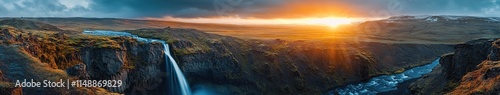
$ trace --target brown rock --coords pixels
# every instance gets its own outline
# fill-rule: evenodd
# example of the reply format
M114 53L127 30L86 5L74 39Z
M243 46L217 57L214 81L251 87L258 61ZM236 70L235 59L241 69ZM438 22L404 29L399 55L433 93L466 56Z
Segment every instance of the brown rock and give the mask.
M14 87L14 84L12 83L4 82L0 82L0 95L23 95L22 90L22 88L20 87Z
M497 66L489 68L486 72L486 74L484 74L484 79L492 78L497 77L500 73L500 66Z
M500 40L498 40L492 43L494 44L492 45L490 55L488 57L489 60L492 61L499 61L500 59Z
M65 39L65 35L64 32L59 32L57 35L58 39L60 40L64 40Z
M82 80L86 80L90 79L90 76L87 74L86 69L86 65L84 64L78 64L74 66L67 69L66 70L67 74L71 76L77 76L78 78L78 79Z
M0 73L0 81L3 81L4 80L3 76L3 72L1 70Z
M10 32L13 32L9 29L4 29L0 30L0 40L3 40L7 42L7 43L12 42L14 37L13 33Z
M21 34L17 36L16 41L23 41L24 39L23 38L23 34Z
M413 83L411 87L412 91L418 95L420 94L424 95L433 94L442 94L443 92L447 92L457 87L464 75L472 71L477 70L477 67L484 67L479 64L491 57L492 59L491 51L492 43L497 39L479 39L477 40L469 41L465 43L456 45L455 48L455 52L452 54L448 54L441 57L440 62L440 67L438 67L430 73L428 78L424 78L420 79ZM495 68L490 70L490 74L485 76L489 77L493 77L498 75L497 71L500 71Z

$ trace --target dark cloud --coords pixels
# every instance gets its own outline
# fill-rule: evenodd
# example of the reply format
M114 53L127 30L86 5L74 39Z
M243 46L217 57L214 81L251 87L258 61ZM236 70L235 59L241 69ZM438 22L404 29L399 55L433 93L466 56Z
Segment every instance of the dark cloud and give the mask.
M91 10L84 8L81 6L76 6L73 8L69 8L66 6L60 3L59 0L0 0L0 14L1 12L0 17L58 17L79 16L87 16L82 13L88 12Z
M90 7L94 10L109 13L119 13L128 14L129 17L162 17L166 16L181 17L211 17L218 16L217 9L218 6L223 6L224 9L231 8L234 10L241 9L245 9L241 11L249 11L252 9L264 7L272 7L268 5L277 0L94 0ZM222 2L224 5L218 5L217 1L218 2ZM238 1L244 1L240 3ZM234 14L241 13L238 12Z
M499 4L494 0L431 0L407 0L401 3L404 6L404 10L401 12L404 14L448 14L469 15L476 15L480 16L483 15L487 15L484 10L491 9L495 9L492 11L499 11L494 8Z

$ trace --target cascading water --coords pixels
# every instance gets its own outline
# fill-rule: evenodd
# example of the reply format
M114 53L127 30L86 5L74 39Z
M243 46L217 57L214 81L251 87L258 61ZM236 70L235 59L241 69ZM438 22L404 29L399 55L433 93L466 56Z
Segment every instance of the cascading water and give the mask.
M173 88L172 91L180 91L179 95L180 94L185 95L191 95L191 92L188 84L181 70L178 66L176 62L170 54L169 48L168 44L163 41L162 42L164 49L165 47L164 51L165 55L169 57L167 58L166 56L166 60L169 60L173 69L176 71L174 72L169 72L172 73L176 73L170 75L175 75L177 78L179 88ZM171 84L175 84L175 83L174 79L169 79L171 80Z
M89 31L86 30L82 33L90 35L107 36L122 36L131 37L139 41L144 42L150 43L151 42L161 42L164 48L164 52L165 56L167 73L170 73L167 75L169 78L169 84L170 90L169 95L191 95L191 93L189 85L184 76L181 70L172 56L171 56L168 44L165 41L161 40L143 38L139 37L139 36L124 32L120 32L108 31L99 30ZM168 75L172 75L173 76L168 76Z

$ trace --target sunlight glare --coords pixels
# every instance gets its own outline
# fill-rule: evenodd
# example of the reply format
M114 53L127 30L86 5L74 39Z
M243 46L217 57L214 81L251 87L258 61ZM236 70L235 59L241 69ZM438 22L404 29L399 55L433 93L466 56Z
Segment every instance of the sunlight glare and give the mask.
M345 18L312 18L310 19L306 19L305 24L319 25L330 26L328 27L333 27L333 28L338 26L340 25L344 25L353 23L354 21L353 19Z

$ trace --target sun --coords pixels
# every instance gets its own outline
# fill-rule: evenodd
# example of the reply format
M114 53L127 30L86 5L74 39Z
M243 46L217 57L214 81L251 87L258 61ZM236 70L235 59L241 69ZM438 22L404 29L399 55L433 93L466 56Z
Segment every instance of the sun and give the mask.
M355 20L350 18L336 18L333 17L329 18L313 18L305 19L305 24L310 24L319 25L328 26L334 28L340 25L344 25L353 23L354 21L355 23Z

